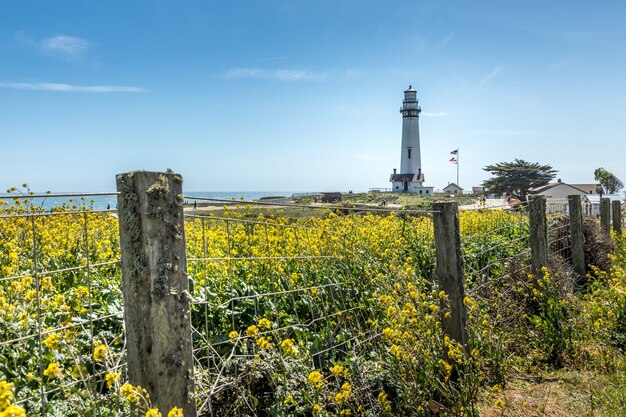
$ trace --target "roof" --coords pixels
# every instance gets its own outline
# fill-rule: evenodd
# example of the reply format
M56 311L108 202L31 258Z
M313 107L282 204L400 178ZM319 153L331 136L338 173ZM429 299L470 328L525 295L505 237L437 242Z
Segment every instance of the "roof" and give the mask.
M408 173L410 174L392 174L390 180L391 181L402 181L406 179L407 180L412 181L415 176L415 174Z
M566 183L562 182L558 182L554 183L550 183L544 186L540 187L533 188L529 190L529 194L539 194L556 187L557 186L561 186L561 185L572 188L579 192L585 192L585 191Z
M569 184L572 186L586 193L587 194L598 194L597 189L598 191L598 187L602 188L600 184Z
M443 191L451 190L463 190L463 188L454 183L450 183L445 187L444 186Z
M405 179L410 182L417 181L424 181L423 174L419 173L405 173L403 174L391 174L390 180L388 181L393 182L401 182L405 180Z
M601 198L599 194L596 194L592 195L586 195L585 198L592 204L600 204L600 198ZM612 201L622 201L623 199L622 195L617 194L613 194L611 195L603 195L602 198L609 198L611 202Z

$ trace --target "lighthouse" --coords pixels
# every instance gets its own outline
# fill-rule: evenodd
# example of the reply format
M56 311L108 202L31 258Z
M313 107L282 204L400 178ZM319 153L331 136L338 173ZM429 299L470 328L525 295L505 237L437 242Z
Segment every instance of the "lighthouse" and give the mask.
M400 169L399 174L395 168L390 178L393 192L407 192L428 195L432 195L433 187L427 187L423 186L424 178L421 165L420 136L419 129L419 116L421 109L418 102L416 89L415 91L411 85L404 93L404 98L400 112L402 116L402 131Z

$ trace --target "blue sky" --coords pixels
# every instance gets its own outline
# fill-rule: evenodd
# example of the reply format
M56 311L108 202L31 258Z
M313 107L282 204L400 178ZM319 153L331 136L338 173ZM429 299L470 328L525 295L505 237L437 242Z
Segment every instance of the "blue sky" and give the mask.
M427 184L439 189L456 179L456 168L449 162L451 149L460 148L460 184L467 189L489 177L482 169L485 165L517 158L554 166L563 182L592 183L594 168L604 167L626 182L626 118L626 2L539 1L296 1L274 0L244 1L49 1L7 0L0 2L0 148L3 154L0 187L29 183L32 189L60 191L113 191L115 174L131 170L175 170L183 175L186 190L366 190L370 187L389 187L389 173L400 164L401 94L411 83L417 91L423 111L420 121L423 169Z

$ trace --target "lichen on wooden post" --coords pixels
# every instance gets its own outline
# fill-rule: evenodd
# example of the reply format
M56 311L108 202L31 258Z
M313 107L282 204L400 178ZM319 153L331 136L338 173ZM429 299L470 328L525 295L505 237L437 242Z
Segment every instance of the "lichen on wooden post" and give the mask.
M196 417L196 410L194 394L193 361L191 339L190 299L186 270L182 186L182 176L169 172L165 173L137 171L116 176L118 199L126 340L129 383L147 388L153 402L165 416L173 407L183 408L184 417Z
M612 220L613 230L617 235L621 235L622 230L621 203L620 201L612 201Z
M601 229L604 234L608 236L610 235L611 212L610 203L610 198L600 198L600 219Z
M570 224L570 233L573 270L578 274L578 284L585 284L586 268L584 254L584 239L582 215L581 199L580 195L569 195L568 200Z
M444 333L467 349L468 338L467 327L467 316L465 304L463 260L461 250L460 225L457 202L434 202L433 207L433 217L436 253L436 274L440 290L445 292L450 307L450 316L442 318L442 325Z
M528 209L530 234L531 254L531 262L533 274L539 278L542 274L541 269L548 266L548 249L547 232L546 209L546 201L545 196L536 195L530 197Z

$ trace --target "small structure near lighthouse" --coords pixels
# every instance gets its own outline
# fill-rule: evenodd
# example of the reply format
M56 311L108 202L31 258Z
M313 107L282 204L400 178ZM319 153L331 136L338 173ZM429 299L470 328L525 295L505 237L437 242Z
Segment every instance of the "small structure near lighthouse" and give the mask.
M410 86L404 93L404 97L403 104L400 110L402 117L402 135L400 172L394 169L389 181L392 183L392 191L414 193L426 195L432 195L433 191L433 187L423 186L424 179L424 175L421 168L421 159L419 125L419 114L421 111L417 98L417 92Z

